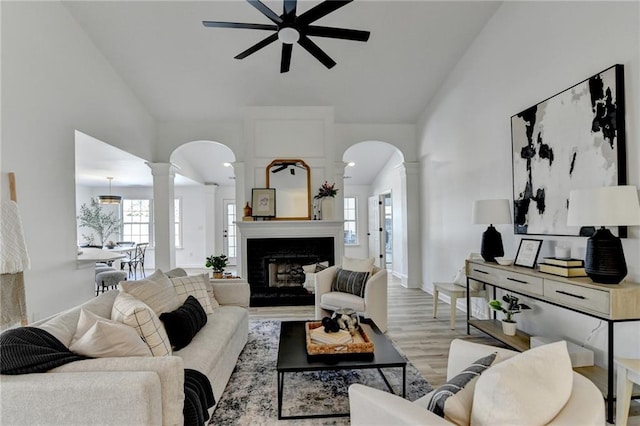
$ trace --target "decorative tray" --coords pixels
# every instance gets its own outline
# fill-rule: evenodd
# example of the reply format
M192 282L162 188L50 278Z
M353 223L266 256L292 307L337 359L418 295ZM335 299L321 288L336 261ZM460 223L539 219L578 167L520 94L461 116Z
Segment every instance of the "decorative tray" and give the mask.
M318 322L309 322L305 323L306 343L307 351L308 355L322 355L345 354L373 354L374 350L374 345L362 327L359 327L358 331L353 337L353 342L349 343L333 344L323 344L312 342L310 335L311 330L322 326L322 324L319 320Z

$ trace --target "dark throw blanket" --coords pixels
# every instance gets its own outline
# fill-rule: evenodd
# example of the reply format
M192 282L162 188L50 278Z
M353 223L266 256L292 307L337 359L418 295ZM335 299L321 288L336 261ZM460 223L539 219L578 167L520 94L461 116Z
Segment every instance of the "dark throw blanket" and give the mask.
M0 334L0 374L13 375L35 373L42 373L71 362L90 358L73 353L59 340L43 329L32 327L23 327L8 330ZM189 426L196 425L201 426L209 418L208 409L215 404L215 400L210 382L205 375L195 370L185 369L185 383L184 387L185 399L183 412L184 416L184 424Z
M34 373L41 373L71 362L86 359L86 357L73 353L61 342L45 330L33 327L22 327L5 331L0 336L0 373L10 375Z

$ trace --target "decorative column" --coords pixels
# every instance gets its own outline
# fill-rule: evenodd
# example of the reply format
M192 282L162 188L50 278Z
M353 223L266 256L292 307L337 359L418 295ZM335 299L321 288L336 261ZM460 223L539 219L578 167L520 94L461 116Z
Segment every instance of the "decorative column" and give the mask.
M216 225L215 227L216 219L216 197L218 185L214 183L205 183L204 191L205 193L205 256L216 255L218 252L216 245ZM204 266L204 259L203 264Z
M399 166L401 182L403 206L403 211L406 212L406 219L403 223L403 233L406 237L406 244L403 244L406 250L403 256L403 267L407 275L407 282L402 284L409 288L421 288L421 260L420 203L419 182L420 162L405 162Z
M164 271L170 270L175 267L175 232L174 187L175 169L171 163L150 163L146 163L151 169L153 180L153 209L155 245L155 267Z

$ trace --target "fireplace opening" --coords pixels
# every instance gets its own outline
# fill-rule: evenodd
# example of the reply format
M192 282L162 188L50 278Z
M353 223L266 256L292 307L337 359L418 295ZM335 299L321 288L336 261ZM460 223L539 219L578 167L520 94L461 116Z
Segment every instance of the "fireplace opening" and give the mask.
M334 265L334 237L312 237L310 238L259 238L247 240L247 278L251 288L251 306L284 306L314 304L314 295L303 287L305 276L302 266L327 261L330 265Z

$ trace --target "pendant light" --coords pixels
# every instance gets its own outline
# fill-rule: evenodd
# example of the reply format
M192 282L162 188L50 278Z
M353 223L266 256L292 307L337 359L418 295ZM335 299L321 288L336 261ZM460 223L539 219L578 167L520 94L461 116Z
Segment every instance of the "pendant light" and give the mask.
M109 181L109 195L102 195L98 196L100 204L120 204L122 197L117 195L112 195L111 192L111 183L113 179L113 177L106 177Z

